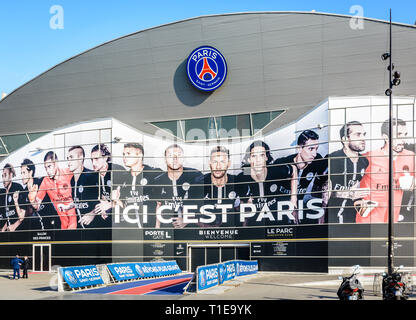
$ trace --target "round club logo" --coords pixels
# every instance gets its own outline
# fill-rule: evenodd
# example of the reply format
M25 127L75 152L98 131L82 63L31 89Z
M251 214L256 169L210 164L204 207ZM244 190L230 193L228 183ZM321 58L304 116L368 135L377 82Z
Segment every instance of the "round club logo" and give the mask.
M236 198L236 192L235 191L231 191L228 196L228 198L232 200Z
M222 283L224 282L225 272L225 268L223 264L220 264L219 267L219 282Z
M139 265L136 264L135 267L136 272L140 275L138 276L144 277L145 274L144 273L142 269Z
M216 49L210 46L203 46L194 50L189 56L187 62L187 75L192 84L197 88L204 91L212 91L220 87L226 79L227 73L227 65L224 56Z
M74 286L77 282L77 280L73 272L69 270L67 270L66 272L65 270L64 277L67 281L68 282L72 283Z
M205 271L203 269L199 271L199 275L198 276L200 287L204 287L206 283L205 275Z
M183 182L182 188L184 191L188 191L190 188L190 184L186 182L184 184Z

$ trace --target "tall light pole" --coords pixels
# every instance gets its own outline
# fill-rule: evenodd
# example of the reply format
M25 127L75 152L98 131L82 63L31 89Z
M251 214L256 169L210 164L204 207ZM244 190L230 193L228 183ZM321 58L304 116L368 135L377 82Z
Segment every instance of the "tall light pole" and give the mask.
M389 72L389 88L384 92L389 98L389 166L389 185L388 208L388 274L392 274L394 270L394 201L393 158L393 119L394 117L392 103L393 90L393 86L398 86L401 82L400 78L400 74L397 70L393 73L394 68L394 64L392 62L392 19L391 10L390 8L389 39L389 52L382 55L382 59L385 60L389 59L389 65L387 68ZM397 118L396 120L396 126L397 124Z

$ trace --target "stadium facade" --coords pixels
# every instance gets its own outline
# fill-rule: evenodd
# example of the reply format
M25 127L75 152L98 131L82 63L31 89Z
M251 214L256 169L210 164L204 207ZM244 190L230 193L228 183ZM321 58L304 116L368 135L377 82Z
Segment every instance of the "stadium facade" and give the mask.
M49 270L52 265L67 266L131 261L176 260L181 269L193 271L197 265L236 259L257 259L261 271L313 271L326 272L355 264L370 268L384 268L387 263L388 137L388 98L383 94L388 86L387 64L379 58L387 49L389 24L383 20L363 19L357 28L355 17L305 12L265 12L205 16L172 23L131 34L96 47L61 63L20 87L0 101L0 143L2 178L0 188L0 267L9 268L10 258L17 254L32 256L35 270ZM395 263L415 267L415 163L416 26L393 23L393 57L396 68L402 72L402 84L394 89L394 135Z

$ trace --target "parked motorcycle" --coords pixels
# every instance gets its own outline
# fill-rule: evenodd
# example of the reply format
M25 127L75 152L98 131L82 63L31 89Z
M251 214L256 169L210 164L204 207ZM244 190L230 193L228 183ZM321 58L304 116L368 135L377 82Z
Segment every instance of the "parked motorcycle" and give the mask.
M362 300L363 298L364 289L362 285L357 276L360 272L360 266L356 264L353 268L352 275L348 277L344 277L340 276L339 278L342 282L337 292L337 294L340 300Z
M401 265L390 274L384 273L383 274L382 284L383 300L408 300L408 294L406 288L406 283L402 279L402 274L398 271L404 267Z

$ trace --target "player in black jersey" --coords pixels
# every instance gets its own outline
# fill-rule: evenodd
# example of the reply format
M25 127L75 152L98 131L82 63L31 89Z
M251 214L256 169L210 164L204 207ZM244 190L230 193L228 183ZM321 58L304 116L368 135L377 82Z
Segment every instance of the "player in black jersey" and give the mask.
M71 185L73 202L78 216L78 228L84 228L88 227L92 228L96 227L94 222L97 221L95 207L99 202L99 193L97 175L91 170L84 166L85 154L83 147L79 146L73 146L68 151L67 157L69 170L73 173L71 180Z
M274 166L293 164L297 172L298 181L297 198L298 219L300 224L323 223L324 210L322 208L322 189L327 180L327 170L328 166L327 159L325 159L318 153L319 141L319 135L311 130L305 130L299 136L297 142L297 153L281 158L275 159ZM291 180L284 180L280 182L280 190L282 194L291 194Z
M118 172L114 172L114 187L116 188L114 192L114 199L116 202L115 226L132 227L136 227L140 228L147 227L154 227L156 223L155 208L156 205L151 201L152 185L155 174L162 172L155 168L149 166L143 163L144 155L144 149L142 145L138 143L128 143L124 145L123 154L123 163L130 171Z
M183 166L184 160L184 153L182 148L179 145L175 144L168 147L165 151L165 159L167 171L160 174L155 177L154 197L157 202L156 213L157 211L156 228L165 227L183 228L186 224L184 221L182 216L184 200L186 201L189 197L190 190L195 183L195 179L202 174L198 170L186 167Z
M258 226L297 222L296 205L297 175L293 165L289 165L270 166L273 162L268 145L262 141L254 141L247 149L242 165L242 172L237 176L235 188L240 199L240 223L244 225L254 225ZM291 181L291 194L282 193L280 186L282 178ZM280 196L289 197L283 201ZM241 208L244 203L244 209Z
M44 230L46 226L44 225L46 224L44 219L40 213L45 209L44 206L36 210L32 206L29 199L29 190L35 185L40 186L41 182L41 179L34 177L36 168L33 162L29 159L24 159L21 165L21 174L23 186L21 193L23 199L23 203L16 202L16 207L19 211L22 205L25 210L25 217L19 229L24 230Z
M91 159L93 170L98 174L99 199L100 203L96 205L95 210L100 217L96 217L95 223L99 225L99 227L111 227L112 223L111 212L112 214L113 203L111 199L112 179L112 170L114 175L124 172L125 170L122 166L112 163L111 158L111 152L105 144L96 144L91 151Z
M369 190L360 189L360 182L364 175L369 163L368 159L360 154L365 148L365 137L366 133L362 124L357 121L351 121L344 125L340 131L340 136L343 148L328 155L329 159L330 177L328 189L330 192L330 196L327 207L327 221L331 223L355 223L357 212L353 204L369 193Z
M207 174L197 177L195 187L190 189L189 200L185 202L185 206L189 202L192 204L197 204L197 214L198 218L196 224L200 227L220 227L235 226L235 217L237 217L235 210L239 203L236 192L234 190L234 184L235 176L227 172L231 164L229 150L221 146L217 146L212 149L210 153L209 165L211 172Z
M3 231L3 227L6 223L5 209L4 204L4 198L6 191L4 188L0 188L0 227L1 227L0 231Z
M7 163L3 168L2 177L3 184L5 188L4 193L2 196L0 205L3 207L4 216L5 222L1 230L2 232L7 231L14 231L20 226L24 219L26 210L25 206L19 206L19 203L23 203L23 198L21 192L23 189L21 185L12 181L12 180L16 175L15 170L11 164Z

